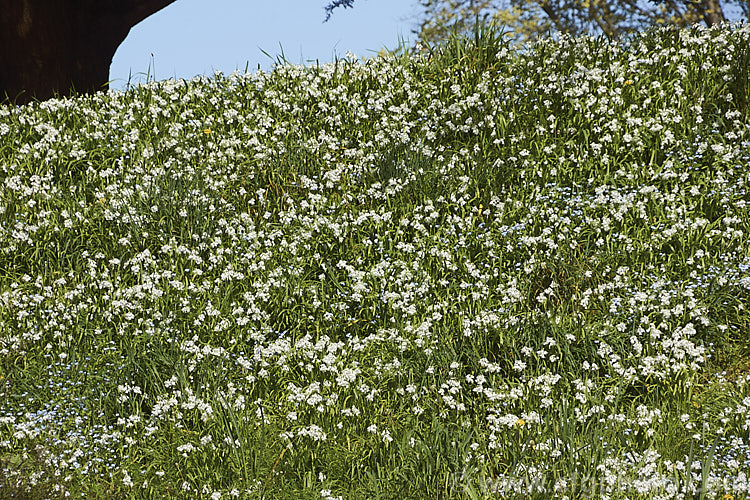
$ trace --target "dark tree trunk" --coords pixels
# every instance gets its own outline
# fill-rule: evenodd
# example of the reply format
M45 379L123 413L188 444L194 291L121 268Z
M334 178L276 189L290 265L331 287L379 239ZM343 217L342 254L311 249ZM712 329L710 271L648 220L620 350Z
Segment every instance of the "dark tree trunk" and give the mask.
M704 19L704 21L708 27L722 23L726 20L719 0L705 0L700 3L700 9Z
M115 52L135 24L176 0L0 0L0 102L7 100L20 104L29 102L33 99L43 100L55 96L68 96L73 90L77 93L90 93L107 88L110 65Z

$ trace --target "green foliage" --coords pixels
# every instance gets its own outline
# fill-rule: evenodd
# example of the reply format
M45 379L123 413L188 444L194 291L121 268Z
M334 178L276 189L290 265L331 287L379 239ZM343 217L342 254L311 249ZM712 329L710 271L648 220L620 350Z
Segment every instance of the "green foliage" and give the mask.
M501 2L497 0L421 0L422 11L420 25L417 33L420 42L432 44L448 39L452 31L471 33L476 25L495 23L507 30L518 44L532 42L555 33L574 35L588 34L593 35L601 34L611 39L620 38L654 26L670 26L685 27L704 22L710 26L727 20L722 9L740 9L746 18L748 14L748 2L744 0L722 2L718 0L637 2L629 0L515 0L508 2Z
M394 50L362 62L349 58L317 67L296 67L280 58L273 72L154 82L119 92L0 109L0 454L0 497L7 498L411 498L672 498L745 496L750 396L750 279L747 78L736 71L747 60L748 26L650 30L620 43L589 37L543 39L517 52L503 29L477 24L467 36L455 30L444 43Z

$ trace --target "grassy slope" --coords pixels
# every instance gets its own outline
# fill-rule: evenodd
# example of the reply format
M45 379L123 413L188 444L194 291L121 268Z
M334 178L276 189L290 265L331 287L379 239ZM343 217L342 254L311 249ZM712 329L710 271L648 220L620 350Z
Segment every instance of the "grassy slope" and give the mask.
M624 45L585 38L542 43L521 54L512 50L492 30L421 54L307 68L282 66L269 73L154 83L127 91L0 110L0 496L62 496L66 491L87 497L234 496L253 498L483 497L495 489L520 493L530 484L559 490L559 495L676 496L705 487L714 494L747 495L748 451L750 291L748 117L748 29L653 31Z

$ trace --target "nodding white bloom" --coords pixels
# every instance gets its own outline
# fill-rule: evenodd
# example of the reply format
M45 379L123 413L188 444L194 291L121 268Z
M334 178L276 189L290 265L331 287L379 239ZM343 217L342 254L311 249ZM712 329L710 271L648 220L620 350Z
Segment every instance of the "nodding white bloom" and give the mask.
M297 436L306 436L310 438L314 441L323 441L327 440L327 435L318 425L312 424L297 431Z

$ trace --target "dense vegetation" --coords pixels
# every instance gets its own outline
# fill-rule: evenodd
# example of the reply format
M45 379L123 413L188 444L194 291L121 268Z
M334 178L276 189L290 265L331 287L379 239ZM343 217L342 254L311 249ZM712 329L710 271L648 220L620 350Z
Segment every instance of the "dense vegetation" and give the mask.
M271 72L150 83L127 90L0 109L0 497L409 498L559 497L664 498L737 498L750 495L750 245L749 26L657 30L616 43L586 37L543 41L518 52L491 28L422 51L308 67L280 64Z

